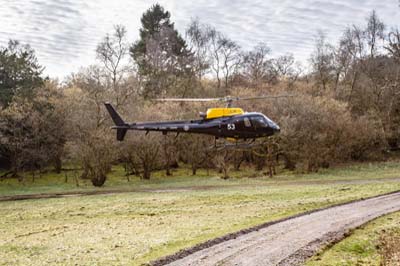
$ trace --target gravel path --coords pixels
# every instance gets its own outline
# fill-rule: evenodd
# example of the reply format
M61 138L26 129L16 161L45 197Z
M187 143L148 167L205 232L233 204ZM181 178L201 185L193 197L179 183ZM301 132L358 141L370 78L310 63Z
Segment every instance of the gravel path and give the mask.
M198 251L178 260L174 261L166 265L175 266L180 266L199 265L203 266L214 265L227 265L231 266L248 265L254 266L281 265L301 265L306 259L314 254L316 250L330 243L338 241L346 236L349 230L356 228L369 221L385 214L400 210L400 192L377 197L351 203L326 209L297 217L273 224L264 228L241 235L237 237ZM158 262L153 265L160 265Z

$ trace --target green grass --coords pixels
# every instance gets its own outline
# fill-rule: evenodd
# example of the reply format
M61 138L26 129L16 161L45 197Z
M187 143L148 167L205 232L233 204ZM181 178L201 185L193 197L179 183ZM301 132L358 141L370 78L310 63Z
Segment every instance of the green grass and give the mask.
M186 187L247 185L251 186L264 185L283 185L293 183L309 182L314 183L333 181L359 180L400 178L400 163L395 161L382 163L366 163L337 168L323 169L317 173L309 174L297 174L290 172L281 173L273 178L268 178L266 172L258 172L252 169L246 168L240 171L230 171L232 178L227 180L222 180L217 172L211 170L208 175L205 170L199 170L196 176L191 176L191 169L181 169L173 170L173 177L166 177L164 171L155 172L150 180L142 180L135 176L130 176L130 181L128 182L122 167L118 166L113 168L104 186L100 188L94 188L89 180L79 180L79 187L77 187L73 176L81 174L70 171L66 171L59 174L52 172L45 173L40 177L36 176L34 183L30 174L26 174L22 183L14 179L2 179L0 182L0 196L23 194L31 194L82 191L109 190L115 189L116 190L124 189L128 190L143 189L179 188Z
M398 229L400 226L400 211L377 219L365 225L359 229L355 230L351 236L338 243L320 254L316 255L307 262L306 266L343 266L364 265L377 266L381 265L381 257L378 250L379 242L379 238L382 232L389 231L393 229Z
M314 209L400 189L400 182L384 179L380 181L345 183L335 181L392 178L398 177L400 165L394 162L380 164L363 164L346 168L328 169L316 174L306 175L283 174L276 177L238 178L243 175L257 175L251 169L233 173L233 179L221 180L215 172L208 176L203 170L195 177L189 176L189 170L181 169L175 172L173 177L164 177L162 172L157 173L152 180L145 181L135 178L127 182L120 167L115 168L104 189L130 188L135 189L148 188L155 189L168 188L172 190L75 197L7 202L0 202L0 265L138 265L212 238L265 222ZM63 175L56 176L49 174L31 184L28 178L23 185L12 179L0 182L0 195L7 195L30 193L46 193L58 191L93 190L92 186L88 183L76 188L72 180L65 184ZM198 187L207 186L206 190L173 190L180 187Z

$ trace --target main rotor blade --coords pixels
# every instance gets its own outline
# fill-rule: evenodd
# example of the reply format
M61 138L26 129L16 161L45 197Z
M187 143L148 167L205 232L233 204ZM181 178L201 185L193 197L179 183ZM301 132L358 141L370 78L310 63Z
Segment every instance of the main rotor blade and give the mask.
M272 95L260 95L262 96L245 97L237 97L233 100L252 100L261 99L265 99L272 98L270 99L277 98L281 98L292 97L296 97L296 95L274 95L276 96Z
M220 101L223 99L219 98L163 98L159 99L155 99L156 101L160 101L179 102L205 102L216 101Z
M168 102L216 102L218 101L232 103L233 101L246 100L262 99L271 98L295 97L296 95L263 95L259 96L245 97L229 96L218 98L165 98L155 99L155 101Z

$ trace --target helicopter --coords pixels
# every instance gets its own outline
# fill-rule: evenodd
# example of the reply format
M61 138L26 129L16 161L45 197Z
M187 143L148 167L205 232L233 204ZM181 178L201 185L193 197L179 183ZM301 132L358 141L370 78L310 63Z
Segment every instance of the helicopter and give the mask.
M257 139L271 136L280 132L280 126L261 112L244 112L242 108L232 107L233 101L272 98L291 97L287 95L280 96L235 97L229 96L218 98L168 98L156 99L156 101L167 102L225 102L228 104L223 108L208 108L206 113L200 113L201 119L181 121L177 121L128 123L124 121L109 101L104 104L115 125L110 128L117 130L116 136L118 141L123 141L128 130L133 130L146 131L146 135L151 131L157 131L161 132L165 135L169 132L173 132L178 134L183 133L208 134L215 137L215 147L217 146L216 140L220 138L235 141L237 146L238 141L243 141L245 146L252 143Z

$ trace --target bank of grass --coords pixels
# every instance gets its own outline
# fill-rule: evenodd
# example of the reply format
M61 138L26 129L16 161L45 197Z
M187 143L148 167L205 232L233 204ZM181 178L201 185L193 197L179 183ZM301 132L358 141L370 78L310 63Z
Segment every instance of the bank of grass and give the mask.
M239 171L230 171L231 178L227 180L222 180L219 173L213 170L207 171L202 169L198 170L196 177L191 175L191 169L187 168L181 168L173 170L173 176L165 176L164 171L160 171L154 172L150 180L142 180L136 176L132 176L126 177L122 166L114 166L104 186L100 188L93 187L90 180L86 180L78 179L78 187L75 177L80 176L80 171L74 171L72 170L64 171L59 174L49 171L40 175L36 174L34 181L31 174L25 173L22 183L15 179L0 179L0 196L31 194L85 191L158 189L166 189L170 188L223 186L248 185L267 185L276 184L283 185L293 183L323 183L329 181L363 180L400 178L400 161L389 161L391 162L371 163L363 163L326 169L321 169L318 173L308 174L301 174L288 171L281 171L278 175L273 178L269 178L266 172L244 167Z
M365 164L344 169L333 169L310 175L296 175L290 174L280 175L271 180L267 177L245 178L237 178L245 174L256 174L247 170L232 174L236 176L229 180L221 180L215 172L208 175L204 172L195 177L188 175L189 170L182 169L176 172L173 177L165 177L159 172L150 182L136 179L127 182L121 168L114 169L106 188L119 188L127 186L134 188L171 188L166 190L80 197L75 197L7 202L0 202L0 265L138 265L212 238L270 221L306 211L352 200L376 195L400 189L400 182L384 179L379 182L357 182L353 183L331 182L333 180L353 180L397 177L400 167L395 162L380 164ZM2 194L36 193L57 191L57 184L64 190L76 188L59 177L59 183L49 176L35 182L35 190L17 183L8 183L7 186L16 190L7 191L2 187ZM204 190L173 190L178 188L191 186L208 187ZM93 189L88 183L78 189Z
M332 247L310 259L306 264L308 266L340 266L367 265L371 266L390 265L400 265L400 250L400 212L390 214L377 219L356 230L347 238L338 243ZM383 262L384 258L388 260L392 259L391 263L384 264Z

